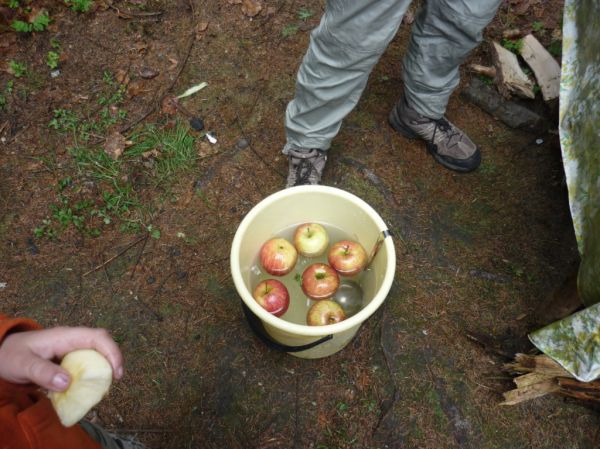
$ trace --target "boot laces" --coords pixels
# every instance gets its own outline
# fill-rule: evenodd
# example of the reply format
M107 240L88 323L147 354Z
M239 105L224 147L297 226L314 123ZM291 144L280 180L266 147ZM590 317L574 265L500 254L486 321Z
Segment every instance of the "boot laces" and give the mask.
M296 185L305 185L310 183L310 177L312 173L316 169L314 165L315 158L302 158L299 163L296 174Z
M458 132L443 116L442 118L434 120L436 124L433 134L432 139L432 143L435 143L435 138L438 127L442 133L444 133L448 142L452 142L453 137L460 136L460 132Z

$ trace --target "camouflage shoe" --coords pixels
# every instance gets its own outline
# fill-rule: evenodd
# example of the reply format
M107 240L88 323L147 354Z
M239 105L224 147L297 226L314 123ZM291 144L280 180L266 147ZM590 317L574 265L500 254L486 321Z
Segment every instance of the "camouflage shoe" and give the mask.
M426 141L428 150L437 161L448 169L460 172L469 172L474 170L481 164L481 154L479 149L464 132L443 117L439 119L432 119L422 116L410 107L403 98L398 102L389 115L389 123L399 133L410 139L419 138Z
M288 152L289 169L286 187L302 185L310 185L319 184L324 170L327 158L327 153L325 150L315 149L302 150L290 149Z

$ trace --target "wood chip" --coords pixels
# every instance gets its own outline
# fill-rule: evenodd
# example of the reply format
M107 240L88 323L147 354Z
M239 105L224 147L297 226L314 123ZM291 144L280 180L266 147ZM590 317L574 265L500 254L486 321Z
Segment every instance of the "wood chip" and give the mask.
M519 64L516 55L503 47L498 42L492 42L494 63L497 73L497 83L500 93L507 97L512 93L520 97L533 99L535 96L533 89L534 84L524 73Z
M558 98L559 94L561 69L559 65L552 56L533 35L529 34L522 39L523 44L520 53L523 58L531 68L534 73L540 87L544 100L549 101Z

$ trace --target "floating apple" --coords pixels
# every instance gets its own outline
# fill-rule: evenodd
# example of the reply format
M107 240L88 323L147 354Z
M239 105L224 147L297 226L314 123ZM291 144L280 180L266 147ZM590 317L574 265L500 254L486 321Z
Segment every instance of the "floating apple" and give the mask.
M344 320L346 316L341 306L336 302L329 300L321 300L314 303L308 311L307 316L307 324L311 326L317 326L334 324Z
M357 313L362 309L363 297L363 292L361 287L355 282L348 280L342 280L336 292L331 299L340 305L344 311L347 317L352 316Z
M294 246L284 238L273 238L264 243L260 251L260 259L263 267L267 273L277 276L283 276L290 272L294 267L296 263L298 255Z
M367 261L367 253L361 244L355 241L347 240L343 240L334 244L329 250L328 257L329 264L340 274L344 276L355 276L364 268Z
M328 265L321 263L316 263L307 267L303 272L301 286L305 294L311 299L318 300L330 298L336 291L339 285L340 281L339 277L336 271Z
M329 237L327 232L322 225L315 223L306 223L297 227L293 239L294 245L300 255L308 258L317 257L324 253L329 243Z
M252 294L257 303L267 311L275 316L280 317L287 311L290 301L289 293L285 285L280 281L273 279L268 279L259 283Z

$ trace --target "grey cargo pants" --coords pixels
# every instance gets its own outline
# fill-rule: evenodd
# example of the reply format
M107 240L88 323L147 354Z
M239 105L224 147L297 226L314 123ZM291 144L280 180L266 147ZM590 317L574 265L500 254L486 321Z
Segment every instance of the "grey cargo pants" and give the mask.
M295 98L287 105L285 125L287 141L284 152L291 148L310 148L329 149L332 140L339 131L342 121L358 102L372 69L396 33L411 0L327 0L326 9L319 26L312 32L309 47L298 72ZM451 93L459 84L459 66L474 47L481 42L483 29L493 18L501 0L425 0L413 25L409 46L403 62L404 94L409 105L423 116L435 119L443 116Z

